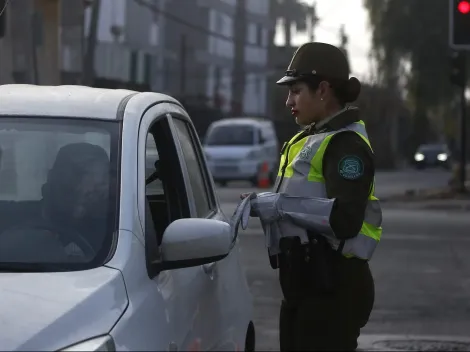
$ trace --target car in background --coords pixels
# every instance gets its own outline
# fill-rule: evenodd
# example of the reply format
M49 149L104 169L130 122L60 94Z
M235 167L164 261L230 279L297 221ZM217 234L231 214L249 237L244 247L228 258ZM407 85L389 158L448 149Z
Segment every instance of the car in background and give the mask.
M198 136L189 115L177 100L164 94L72 86L0 85L0 146L2 150L0 168L0 297L3 323L0 333L1 349L13 351L253 351L255 338L252 298L242 265L239 240L221 209Z
M431 167L443 167L447 169L451 168L451 154L449 149L446 144L424 144L419 146L414 156L414 162L415 166L419 169L423 169Z
M269 119L249 117L239 117L237 118L226 118L213 122L209 127L204 139L204 149L209 168L213 176L215 182L224 185L231 181L248 181L257 186L260 173L267 172L271 185L277 176L279 160L279 145L273 122Z

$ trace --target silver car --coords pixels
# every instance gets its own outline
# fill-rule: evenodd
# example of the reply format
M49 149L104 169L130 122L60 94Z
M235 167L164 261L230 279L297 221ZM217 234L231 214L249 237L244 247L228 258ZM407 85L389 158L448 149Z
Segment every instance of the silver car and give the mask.
M241 265L239 244L221 210L199 141L190 118L179 102L167 95L119 90L109 90L75 86L44 87L25 85L2 85L0 90L0 300L2 307L1 347L5 350L120 351L254 350L255 335L251 294Z

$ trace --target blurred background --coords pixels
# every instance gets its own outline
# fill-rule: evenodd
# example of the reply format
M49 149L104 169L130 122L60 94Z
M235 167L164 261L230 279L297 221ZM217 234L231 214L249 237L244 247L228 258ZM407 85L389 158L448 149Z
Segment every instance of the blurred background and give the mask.
M378 167L392 169L412 160L415 150L422 143L446 143L455 150L458 124L458 91L452 87L448 78L448 28L448 1L421 1L327 0L82 0L11 0L0 21L0 83L73 84L86 84L98 87L159 91L175 96L185 103L202 137L210 122L224 117L244 115L266 117L275 122L279 140L283 142L297 130L284 106L286 90L273 84L286 68L296 47L306 41L323 41L340 46L350 58L352 73L363 81L363 89L359 103L376 151ZM1 9L7 0L0 0Z

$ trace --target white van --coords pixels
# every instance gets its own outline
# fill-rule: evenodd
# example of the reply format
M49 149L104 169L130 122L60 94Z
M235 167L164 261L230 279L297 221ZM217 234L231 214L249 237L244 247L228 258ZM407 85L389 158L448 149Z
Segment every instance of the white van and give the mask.
M216 121L211 124L208 129L204 141L204 148L207 161L215 182L224 185L230 181L244 180L249 181L256 185L261 168L267 162L271 183L273 183L277 175L279 159L279 146L273 122L267 119L250 117L239 117L237 118L227 118Z

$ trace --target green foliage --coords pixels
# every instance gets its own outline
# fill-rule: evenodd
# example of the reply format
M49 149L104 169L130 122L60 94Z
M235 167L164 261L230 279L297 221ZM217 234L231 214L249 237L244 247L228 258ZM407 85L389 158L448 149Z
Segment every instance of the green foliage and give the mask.
M423 111L427 108L431 108L450 101L455 92L449 81L448 14L449 1L437 0L364 0L364 4L369 14L369 18L373 34L372 43L374 54L378 61L382 83L388 84L395 81L398 67L402 59L409 60L411 64L411 70L408 82L409 97L416 111Z
M368 11L372 34L372 41L373 53L378 62L378 70L377 75L382 85L389 88L396 89L398 80L403 78L399 70L401 63L408 62L410 66L409 74L406 78L407 98L408 105L412 112L411 131L407 143L409 152L413 151L420 143L433 140L437 135L442 135L446 131L440 131L438 125L446 125L446 120L456 117L452 110L456 91L449 78L450 68L448 37L449 25L449 2L444 0L363 0L365 7ZM432 117L440 119L441 123L435 124L436 120L431 121ZM448 133L447 138L453 138Z

